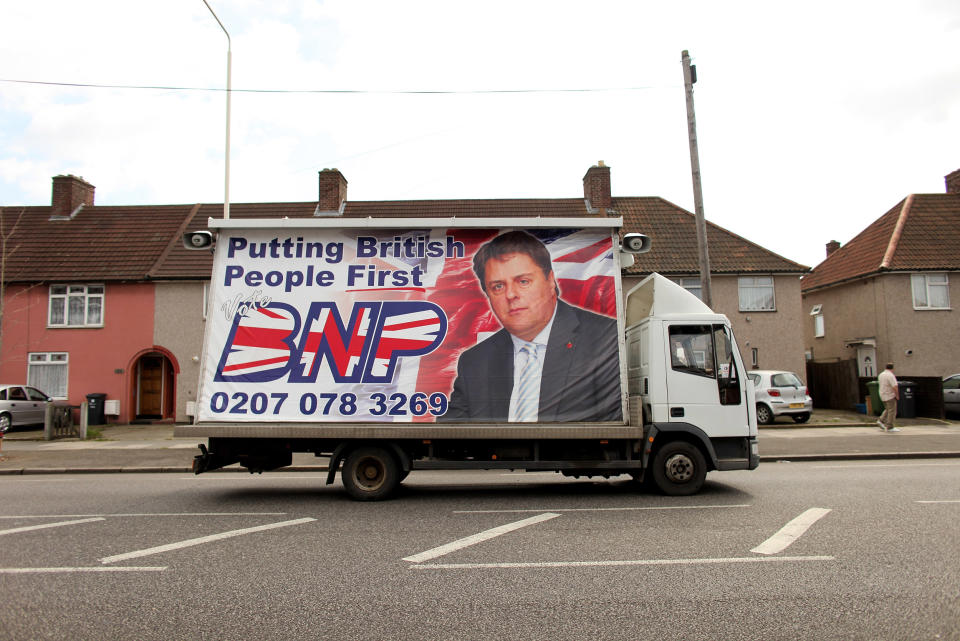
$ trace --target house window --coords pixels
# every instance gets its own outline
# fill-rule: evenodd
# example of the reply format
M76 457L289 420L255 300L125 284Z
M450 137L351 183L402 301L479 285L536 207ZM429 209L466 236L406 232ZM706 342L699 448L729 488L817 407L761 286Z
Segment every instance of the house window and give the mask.
M46 352L44 353L29 353L28 358L28 367L27 378L28 385L35 387L56 399L66 399L68 388L68 352Z
M742 277L738 278L739 300L739 311L775 311L774 285L773 276L763 277Z
M758 348L755 347L751 349L751 369L759 369L759 361Z
M682 278L679 278L675 281L685 289L696 296L698 299L702 300L702 292L701 281L699 277L694 278L692 277L686 277Z
M810 313L814 320L814 334L816 338L824 337L824 320L822 312L822 304L818 304L813 306Z
M949 286L947 274L943 273L932 273L928 274L912 274L911 279L914 309L950 309L949 292Z
M103 327L104 285L50 285L48 323L49 327Z

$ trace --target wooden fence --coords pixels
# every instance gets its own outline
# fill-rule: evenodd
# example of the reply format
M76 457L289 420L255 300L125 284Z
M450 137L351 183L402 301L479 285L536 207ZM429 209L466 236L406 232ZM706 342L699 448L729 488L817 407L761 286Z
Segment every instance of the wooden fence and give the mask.
M877 378L862 378L858 376L856 359L835 362L807 362L807 385L815 408L849 410L853 410L857 404L864 403L869 395L867 384ZM940 377L926 377L897 373L898 380L902 383L911 383L914 390L915 415L919 417L936 418L944 418L942 383ZM873 408L875 416L881 412Z

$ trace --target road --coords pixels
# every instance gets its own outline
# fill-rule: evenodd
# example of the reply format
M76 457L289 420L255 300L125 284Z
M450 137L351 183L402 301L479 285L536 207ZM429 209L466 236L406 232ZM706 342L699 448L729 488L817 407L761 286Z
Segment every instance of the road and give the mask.
M181 474L60 475L0 478L0 640L43 639L550 639L960 639L960 459L763 464L757 471L711 474L700 496L671 498L640 492L627 480L572 480L549 474L489 472L414 472L396 500L373 504L349 502L338 483L327 488L319 474L302 473L185 475Z

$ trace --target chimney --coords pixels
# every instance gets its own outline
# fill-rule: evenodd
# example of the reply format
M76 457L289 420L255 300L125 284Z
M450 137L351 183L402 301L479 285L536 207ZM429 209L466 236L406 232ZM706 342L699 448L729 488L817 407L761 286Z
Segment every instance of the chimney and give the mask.
M95 187L79 177L71 175L59 175L53 177L52 200L52 217L60 217L69 218L77 212L81 206L93 206Z
M595 210L602 209L604 210L612 206L610 175L610 168L608 168L601 159L598 164L589 168L583 179L584 195L591 213L596 213ZM607 211L602 211L601 214L605 215Z
M830 240L826 245L826 256L829 257L833 253L838 250L841 246L839 242L835 240Z
M960 194L960 169L959 169L945 176L946 193L953 194Z
M319 193L317 210L318 214L324 212L328 213L332 212L341 213L342 204L346 201L347 193L347 181L337 168L329 169L325 169L319 172Z

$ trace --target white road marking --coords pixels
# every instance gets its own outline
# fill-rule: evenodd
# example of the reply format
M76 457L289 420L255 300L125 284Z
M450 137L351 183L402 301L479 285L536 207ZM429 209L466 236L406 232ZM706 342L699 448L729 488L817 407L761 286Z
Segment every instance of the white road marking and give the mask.
M565 508L535 509L488 510L467 510L453 511L454 514L481 514L504 513L518 513L541 512L547 511L554 512L583 512L606 511L634 511L667 510L708 509L731 508L741 508L752 507L748 504L733 504L729 505L709 505L675 506L624 507L602 508Z
M956 499L954 500L919 500L915 502L923 504L933 504L956 503L960 503L960 499Z
M0 535L5 535L42 529L66 526L105 520L105 519L101 517L95 518L88 518L76 520L55 522L31 526L26 526L4 530L0 530Z
M107 572L158 572L167 570L167 566L147 566L143 567L123 566L117 566L113 567L46 567L24 568L0 568L0 574L21 574L50 573Z
M298 519L236 530L221 533L173 543L107 557L100 559L100 563L107 564L152 555L234 537L263 531L315 521L316 519L308 517Z
M411 565L410 568L423 569L512 569L586 567L662 566L682 565L746 564L750 563L831 561L836 559L832 556L797 556L795 557L757 557L733 558L677 559L632 560L596 561L519 562L501 563L428 564Z
M537 524L561 516L550 512L487 530L417 554L403 558L404 561L417 563L439 557L513 531L531 525Z
M0 515L0 519L56 518L108 517L171 517L194 516L202 517L219 516L279 516L286 515L286 512L210 512L206 513L115 513L48 515L16 515L12 516Z
M788 523L770 538L750 551L759 554L772 555L780 552L788 547L807 531L813 524L831 511L830 509L818 508L811 508L806 511Z

